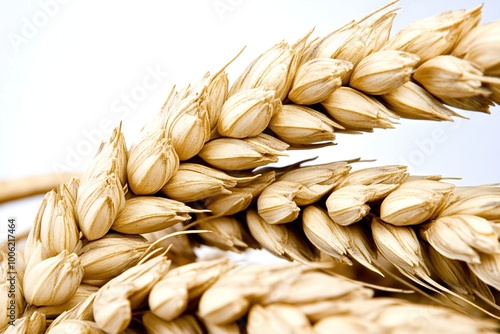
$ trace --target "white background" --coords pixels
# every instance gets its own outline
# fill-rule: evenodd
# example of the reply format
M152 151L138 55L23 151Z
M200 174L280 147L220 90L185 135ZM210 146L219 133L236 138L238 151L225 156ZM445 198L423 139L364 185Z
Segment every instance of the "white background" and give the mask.
M215 72L246 45L246 51L228 69L230 80L234 79L252 59L282 39L292 43L313 27L317 27L313 36L322 36L353 19L360 18L384 4L387 0L281 1L220 0L190 1L69 0L13 1L0 0L0 179L15 178L37 174L54 172L62 167L78 171L84 171L97 148L97 139L109 136L111 127L122 121L126 140L129 146L141 127L159 110L174 83L180 87L195 81L207 71ZM315 152L292 152L288 162L320 154L318 161L323 162L359 157L378 160L375 164L409 164L412 173L463 177L457 184L468 185L500 182L500 130L500 109L495 107L490 115L462 111L470 119L452 123L427 122L402 120L395 130L378 130L370 134L337 136L338 145ZM393 33L413 21L448 10L470 8L484 3L482 23L500 19L500 2L490 0L444 1L407 1L399 2L401 9L394 23ZM0 225L6 224L7 217L17 217L20 230L28 228L42 198L38 197L0 205ZM440 140L436 141L431 135L440 132ZM150 72L160 72L155 81Z

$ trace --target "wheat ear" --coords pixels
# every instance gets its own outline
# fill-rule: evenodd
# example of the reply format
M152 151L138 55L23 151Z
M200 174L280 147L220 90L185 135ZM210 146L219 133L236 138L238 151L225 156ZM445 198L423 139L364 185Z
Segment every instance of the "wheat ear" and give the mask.
M46 195L15 268L18 276L16 295L16 327L9 326L5 311L0 317L0 327L10 332L18 328L30 333L80 331L115 333L126 331L237 332L242 328L251 333L279 331L325 333L339 328L355 332L416 331L493 332L499 323L481 316L464 315L472 304L498 319L494 291L500 289L499 195L498 186L459 188L437 176L409 176L404 166L388 166L350 171L354 160L306 167L296 164L284 169L264 167L292 149L310 149L332 144L336 133L356 133L394 127L399 117L439 121L459 116L451 107L488 113L490 105L500 102L498 22L479 26L482 7L440 14L414 23L389 37L396 11L390 5L314 40L310 31L292 45L281 41L254 60L230 87L225 67L182 89L172 91L156 117L143 128L136 142L128 148L119 125L103 145L82 177L63 184ZM338 262L358 264L376 273L395 276L389 265L429 292L431 299L444 306L429 306L415 299L373 298L374 290L335 274ZM238 266L224 260L192 263L194 242L205 242L234 251L260 246L278 255L302 264ZM3 305L8 304L6 277L9 267L8 253L1 252ZM213 229L211 237L189 238L189 233L206 233ZM190 225L182 225L193 216L197 215ZM476 305L475 296L487 305ZM417 313L422 321L410 321Z

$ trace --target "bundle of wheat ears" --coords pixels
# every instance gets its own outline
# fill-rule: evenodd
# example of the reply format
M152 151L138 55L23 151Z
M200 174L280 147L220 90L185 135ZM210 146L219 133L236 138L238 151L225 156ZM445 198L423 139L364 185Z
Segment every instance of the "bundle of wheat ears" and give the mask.
M157 116L143 128L137 140L128 147L119 125L101 146L87 171L46 194L22 251L17 250L15 268L9 267L8 252L2 252L1 305L16 309L11 313L0 312L0 325L4 333L410 333L495 333L499 328L500 252L500 188L495 185L459 187L439 176L410 176L406 166L394 165L352 169L363 164L357 159L316 165L309 161L278 168L269 166L290 149L310 149L332 144L336 133L358 133L393 127L398 117L447 122L458 116L457 109L487 112L490 106L500 103L500 21L480 25L482 7L443 13L411 24L391 37L391 26L396 13L392 3L360 20L354 21L324 37L314 38L311 31L293 44L280 42L256 58L230 86L225 67L178 91L173 89ZM194 249L202 244L236 253L259 247L287 260L277 264L237 264L224 257L198 260ZM17 272L14 298L7 276L13 269Z

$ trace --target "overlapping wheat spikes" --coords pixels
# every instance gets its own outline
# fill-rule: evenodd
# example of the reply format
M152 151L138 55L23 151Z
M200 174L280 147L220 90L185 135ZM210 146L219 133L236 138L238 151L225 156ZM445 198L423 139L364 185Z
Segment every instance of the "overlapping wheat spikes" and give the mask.
M22 252L17 253L16 270L18 276L15 300L9 300L6 276L9 271L7 253L2 252L1 305L15 305L16 321L0 312L0 325L5 333L240 333L401 333L420 332L489 333L499 329L500 308L495 300L500 289L500 187L493 185L458 187L439 175L410 176L405 166L391 165L351 170L361 159L316 165L300 163L280 168L268 166L291 149L309 149L333 144L335 133L356 133L394 127L398 117L446 122L459 115L455 108L485 112L500 101L500 21L480 25L481 8L443 13L414 23L390 37L396 10L389 5L361 20L352 22L319 39L309 32L292 45L281 41L254 60L230 86L225 67L178 91L173 89L157 116L143 128L137 141L128 148L119 126L102 146L82 178L74 178L46 194ZM238 265L225 258L197 261L194 249L199 243L238 253L250 248L261 248L290 261L279 264Z

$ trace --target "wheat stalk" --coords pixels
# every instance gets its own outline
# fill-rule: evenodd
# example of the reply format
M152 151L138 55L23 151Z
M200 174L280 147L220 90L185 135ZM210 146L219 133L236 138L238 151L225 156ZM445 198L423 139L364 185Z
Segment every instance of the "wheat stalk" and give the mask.
M11 201L39 194L44 194L53 189L58 187L63 182L69 181L73 177L77 176L77 173L61 173L56 175L42 175L19 179L11 180L4 180L0 181L0 203Z
M499 325L479 314L476 320L457 312L477 308L498 319L493 289L500 289L499 188L495 186L457 187L438 176L409 176L405 166L386 166L350 171L356 160L303 167L298 163L285 168L263 167L286 154L286 149L305 149L331 145L337 132L356 133L394 127L399 117L432 120L450 120L459 115L446 105L483 112L499 101L498 23L479 25L481 8L444 13L415 23L389 38L395 11L385 7L361 20L352 22L322 38L312 39L310 31L292 45L282 41L261 55L229 86L225 67L178 91L173 89L157 116L143 128L137 141L128 149L120 126L100 148L91 165L80 179L74 179L46 194L17 266L16 327L12 327L3 313L0 326L8 331L19 328L31 333L55 333L71 330L119 333L138 324L150 332L238 332L241 326L249 332L331 332L332 328L361 332L396 331L402 329L435 331L452 328L466 333L491 331ZM337 277L338 263L355 264L381 275L395 276L390 267L429 291L433 300L444 305L439 307L398 299L372 298L374 291L358 282ZM238 253L250 247L263 247L274 254L303 264L263 265L238 268L226 260L192 263L194 242L203 242ZM412 313L434 321L410 323ZM8 258L2 252L2 277L7 274ZM196 238L188 237L189 232L201 232ZM191 225L182 224L193 217Z

